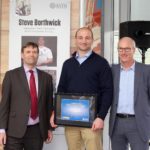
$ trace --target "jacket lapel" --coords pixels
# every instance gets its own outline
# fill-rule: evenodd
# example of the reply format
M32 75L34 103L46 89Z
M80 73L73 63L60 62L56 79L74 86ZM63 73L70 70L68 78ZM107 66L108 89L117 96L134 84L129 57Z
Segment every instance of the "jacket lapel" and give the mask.
M117 65L115 69L116 69L115 72L115 74L116 72L114 81L115 85L114 83L115 87L114 87L116 98L115 96L116 104L118 104L119 94L119 87L120 81L119 83L120 79L120 65Z
M29 96L30 96L30 92L28 83L25 71L23 67L21 67L20 70L20 77L22 84L23 87Z
M140 64L136 62L135 63L135 68L134 81L134 103L136 103L138 90L139 86L140 78L142 75L141 76L142 69L141 71Z
M40 99L42 88L42 75L41 71L37 69L38 77L38 102Z

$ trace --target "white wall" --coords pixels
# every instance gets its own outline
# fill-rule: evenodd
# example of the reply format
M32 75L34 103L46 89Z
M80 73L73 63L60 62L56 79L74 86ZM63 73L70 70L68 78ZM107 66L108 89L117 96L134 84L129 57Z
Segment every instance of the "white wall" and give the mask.
M150 0L131 0L131 20L141 20L150 21Z

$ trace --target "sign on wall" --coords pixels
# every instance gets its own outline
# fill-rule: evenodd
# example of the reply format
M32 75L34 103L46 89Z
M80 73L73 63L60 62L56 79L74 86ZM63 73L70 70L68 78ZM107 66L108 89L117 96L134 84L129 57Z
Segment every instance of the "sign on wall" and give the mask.
M21 47L27 42L36 42L39 46L39 51L40 49L38 62L37 64L38 68L46 71L52 74L56 85L56 78L59 78L61 69L63 63L70 55L70 0L32 0L10 0L10 23L9 30L10 28L9 39L9 69L12 69L21 66Z

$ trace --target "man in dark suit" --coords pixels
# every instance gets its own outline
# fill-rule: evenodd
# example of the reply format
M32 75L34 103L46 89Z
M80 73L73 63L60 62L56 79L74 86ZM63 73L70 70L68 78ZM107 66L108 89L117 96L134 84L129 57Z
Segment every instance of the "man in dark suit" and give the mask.
M128 37L123 37L119 42L118 47L118 51L120 60L120 64L112 66L113 77L114 81L114 97L113 102L110 113L110 124L109 133L111 138L112 146L112 150L129 150L129 143L132 150L148 150L148 143L150 136L150 67L146 65L136 62L133 57L135 50L135 44L134 40Z
M23 63L23 66L7 72L6 73L2 86L2 98L0 104L0 143L5 145L4 150L42 150L43 145L43 141L50 142L52 138L52 132L50 131L50 127L49 120L52 107L52 98L53 94L52 77L44 72L39 70L35 67L37 62L39 50L37 44L32 42L28 42L25 46L22 47L21 55Z

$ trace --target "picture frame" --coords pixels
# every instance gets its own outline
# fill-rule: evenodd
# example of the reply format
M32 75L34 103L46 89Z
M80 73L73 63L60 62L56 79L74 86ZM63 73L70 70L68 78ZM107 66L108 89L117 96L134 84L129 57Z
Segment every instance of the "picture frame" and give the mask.
M74 126L91 128L94 120L96 116L97 112L96 108L97 100L97 95L95 94L77 94L79 93L74 94L68 93L56 93L55 96L55 100L54 104L55 114L54 120L55 124L65 126Z
M38 65L37 66L39 69L44 70L49 70L51 66L52 67L57 67L57 49L58 37L56 36L50 36L41 35L37 36L22 36L21 39L21 44L22 46L26 44L29 40L30 41L37 43L39 47L39 53L38 62L41 62L41 60L46 59L45 57L51 54L53 59L51 63L50 64ZM44 45L42 49L42 47L40 47L39 42L42 37L42 42L43 40L42 44L44 41ZM51 53L46 52L48 51L51 51Z

